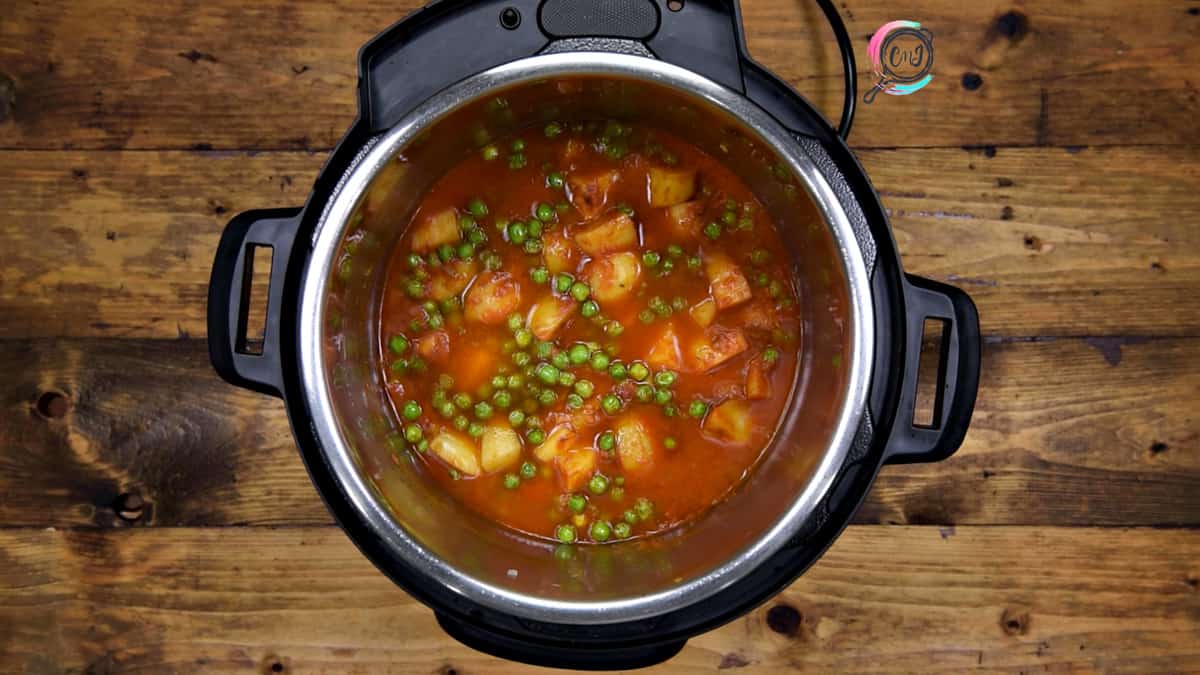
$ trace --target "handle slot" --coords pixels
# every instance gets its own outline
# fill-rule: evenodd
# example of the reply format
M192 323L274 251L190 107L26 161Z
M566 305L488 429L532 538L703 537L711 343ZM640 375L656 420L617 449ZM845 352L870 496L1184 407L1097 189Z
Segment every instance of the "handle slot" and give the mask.
M239 354L256 355L263 355L267 326L267 320L270 309L269 302L269 292L274 246L258 244L247 244L244 255L245 259L241 299L235 341L235 349Z

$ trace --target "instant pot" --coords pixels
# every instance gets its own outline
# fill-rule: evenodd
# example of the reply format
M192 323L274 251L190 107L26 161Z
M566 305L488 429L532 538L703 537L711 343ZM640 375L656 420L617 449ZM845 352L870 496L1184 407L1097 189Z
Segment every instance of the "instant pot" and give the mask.
M839 42L847 82L845 108L836 130L808 102L746 54L738 5L732 0L518 0L469 2L442 0L417 11L367 44L359 55L358 117L324 166L304 207L244 212L229 222L217 250L210 287L208 324L211 359L219 375L236 385L282 398L310 477L342 528L370 560L406 591L430 607L448 634L481 651L532 664L593 669L640 667L677 654L689 637L730 621L783 589L819 557L850 520L883 464L944 460L958 448L967 430L978 386L980 343L977 313L969 297L958 289L903 273L884 209L846 143L856 94L853 52L844 27L828 0L819 0ZM528 125L591 118L643 123L670 130L721 160L742 177L777 222L795 275L804 317L800 373L770 446L734 493L691 523L655 537L605 545L560 546L524 537L470 511L420 476L412 458L388 445L398 428L383 387L377 329L378 309L388 257L425 190L466 154ZM925 319L944 322L933 422L926 427L913 424L917 378ZM272 248L264 341L258 346L246 343L253 251Z

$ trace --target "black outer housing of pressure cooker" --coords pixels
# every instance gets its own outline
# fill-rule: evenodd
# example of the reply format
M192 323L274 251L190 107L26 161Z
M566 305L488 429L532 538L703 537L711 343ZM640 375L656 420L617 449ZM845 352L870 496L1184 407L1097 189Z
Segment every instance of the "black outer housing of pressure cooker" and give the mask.
M339 524L369 559L406 591L433 609L441 626L457 640L486 653L531 664L584 669L629 669L658 663L676 654L690 637L730 621L784 589L822 554L853 516L883 464L938 461L952 455L964 438L974 405L979 376L980 342L977 313L970 297L956 288L903 273L883 207L855 157L828 122L802 97L746 54L737 0L689 0L676 12L663 0L443 0L415 12L365 45L359 54L359 116L326 163L304 208L250 211L235 217L226 228L215 258L208 309L210 355L216 371L232 384L284 398L297 443L312 479ZM753 572L719 592L682 609L636 621L594 625L554 624L511 615L471 602L403 562L374 534L348 500L325 460L311 423L299 380L297 321L300 281L309 258L312 228L339 180L369 138L389 128L424 100L454 82L501 64L548 50L646 52L745 94L798 137L816 140L832 160L820 169L843 203L854 202L864 214L868 231L855 233L874 242L875 259L871 275L876 350L866 413L848 457L828 493L797 536ZM245 329L249 266L244 257L249 246L273 247L265 345L260 356L245 354L238 337ZM945 322L933 427L915 426L911 421L924 322L928 317Z

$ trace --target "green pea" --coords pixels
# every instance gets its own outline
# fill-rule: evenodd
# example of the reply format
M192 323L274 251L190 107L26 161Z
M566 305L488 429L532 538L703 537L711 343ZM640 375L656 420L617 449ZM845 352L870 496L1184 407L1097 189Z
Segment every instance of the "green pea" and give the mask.
M683 248L675 244L671 244L666 247L667 254L669 258L680 258L683 254Z
M526 225L530 237L539 237L543 234L544 227L541 221L532 218Z
M397 334L391 337L388 344L391 351L396 354L403 354L409 347L409 341L402 335Z
M624 331L624 326L619 322L615 320L605 322L604 329L606 334L612 337L619 337Z
M461 431L466 429L470 423L468 419L462 415L458 415L453 419L452 423L455 428Z
M502 390L497 392L493 396L493 403L498 407L505 409L510 408L512 401L512 396L508 391Z
M687 267L693 270L697 270L701 267L702 261L698 256L692 256L687 259Z
M658 265L661 259L660 254L652 250L648 250L643 253L642 258L642 262L649 267L654 267Z
M560 172L552 172L547 177L547 183L549 187L557 189L563 188L565 184L565 180L563 176Z
M422 407L417 401L407 401L402 408L402 416L409 421L415 421L422 415Z
M570 288L570 294L576 301L581 303L585 301L589 298L591 291L590 287L585 282L575 282Z
M520 374L514 373L507 376L507 387L510 389L518 389L524 385L525 381L524 377Z
M518 367L525 367L531 362L532 358L527 352L519 351L512 354L512 363Z
M516 489L520 484L520 478L516 474L508 473L503 477L503 484L506 489Z
M439 329L444 326L444 322L443 317L439 314L433 314L428 317L427 323L430 329Z
M657 385L661 387L670 387L677 381L677 375L673 372L666 369L655 374L654 380Z
M533 479L537 474L537 468L532 462L526 461L522 463L520 470L520 474L523 479Z
M722 228L717 222L709 222L703 229L703 234L711 240L716 240L721 234Z
M778 349L772 346L768 346L763 353L763 361L769 364L771 364L777 361L780 354Z
M483 147L481 151L482 158L486 161L492 161L496 159L500 156L500 151L495 145L488 145Z
M678 407L673 403L664 406L662 410L664 415L669 418L673 418L677 416L679 412Z
M545 441L545 432L536 427L529 430L526 435L527 440L534 445L539 445Z
M439 413L444 417L450 418L454 416L456 409L451 401L444 401L437 406Z
M491 418L494 412L492 405L485 401L479 401L474 407L474 413L477 418L484 420Z
M609 493L611 499L615 501L622 501L624 494L624 488L618 486L611 489Z
M605 372L608 368L611 362L611 357L607 354L601 351L596 351L591 355L590 366L595 370L601 372Z
M439 306L440 311L444 314L450 314L459 311L461 302L457 296L452 296L443 300L442 300Z
M580 408L584 405L584 399L575 393L569 393L566 398L565 403L568 409L576 410Z
M525 155L519 153L510 155L508 163L510 169L516 169L525 168L527 161Z
M677 440L673 437L668 436L664 439L663 444L665 448L669 450L677 448Z
M558 369L551 364L542 362L538 364L535 370L535 374L539 380L548 385L553 385L557 383L558 377Z
M567 544L573 543L576 539L577 535L576 530L571 524L560 524L555 531L555 537L561 542Z
M409 296L415 299L420 299L425 297L426 291L425 283L417 279L412 279L407 282L405 290Z
M672 310L669 304L662 298L658 296L653 296L649 302L649 308L656 314L660 316L666 316L670 314Z
M520 221L514 221L508 225L507 234L508 240L514 244L519 245L524 244L528 236L528 230L524 223Z
M507 378L502 375L496 375L491 378L491 386L495 389L501 389L506 388L507 384Z
M585 510L587 503L586 499L583 495L573 494L567 498L567 505L570 510L576 513L581 513Z
M646 364L638 360L629 366L629 375L635 380L641 382L646 380L650 375L650 371Z
M687 302L685 298L679 296L675 296L671 302L671 306L674 311L683 311L687 306Z
M632 528L628 523L620 522L614 525L613 530L615 536L622 539L630 537L632 533Z
M575 374L567 370L560 370L558 378L558 384L565 387L570 387L575 383L576 379Z
M708 405L704 402L698 399L690 402L688 409L688 414L695 418L701 418L708 412Z
M514 339L517 347L524 349L532 345L533 341L533 336L532 332L524 328L519 328L514 335Z
M577 343L567 351L569 360L572 364L579 365L585 363L590 358L590 351L588 347L581 343Z
M513 410L509 413L508 418L510 425L514 427L519 427L526 420L526 413L518 409L517 410Z
M601 473L595 473L590 479L588 483L588 490L594 494L600 495L605 493L609 487L609 479Z
M554 404L557 399L557 395L552 389L546 389L538 394L538 402L544 406L550 406Z
M557 352L551 358L551 362L556 368L565 369L570 366L569 358L565 352Z
M485 268L490 271L495 271L500 269L503 265L503 261L498 255L491 251L487 251L486 255L483 259Z
M423 432L420 426L414 423L407 425L404 429L404 438L410 443L417 443L423 438Z
M597 447L602 451L612 451L615 446L615 434L611 431L606 431L601 433L597 441Z
M570 274L564 273L560 273L555 277L554 284L554 290L560 293L568 293L574 284L574 279Z
M753 250L750 258L753 265L763 265L769 258L769 252L762 248Z
M460 392L453 397L454 404L460 409L465 410L469 408L472 403L471 398L468 394Z
M743 230L749 230L753 228L754 221L751 217L744 216L738 220L738 229Z
M737 221L737 215L732 211L727 211L722 214L721 219L722 223L727 226L733 226Z
M599 542L605 542L611 537L612 529L610 525L605 521L595 521L590 525L589 534L593 540Z
M638 314L638 319L643 323L648 324L652 323L655 319L655 313L648 309L642 309Z
M555 122L549 122L544 128L544 135L548 138L552 138L556 137L562 133L562 126Z
M639 521L644 521L650 518L653 514L654 507L652 502L648 499L643 497L636 500L633 509Z
M656 388L654 391L654 399L657 404L664 405L668 403L672 400L673 396L672 392L670 390L662 388Z
M764 272L759 272L755 277L755 284L760 287L764 287L769 285L770 279L768 275Z
M632 509L628 509L622 513L622 518L624 522L631 525L641 521L636 511Z
M484 429L483 425L476 422L471 422L468 426L467 431L468 435L474 438L482 436Z
M635 396L638 401L645 403L649 402L653 399L655 391L651 385L647 384L644 384L637 387L635 391Z
M531 269L530 273L531 278L535 284L545 284L549 279L549 271L544 267L539 266Z
M554 219L555 215L555 210L550 204L544 203L539 203L535 210L535 215L541 222L548 222Z
M783 288L779 281L773 279L768 286L768 292L772 298L779 298L783 293Z
M401 374L407 371L410 365L408 359L401 358L391 361L390 368L394 373Z
M621 407L621 402L619 398L612 394L606 394L601 400L601 407L607 414L614 415L620 411Z
M590 380L582 379L574 383L574 388L576 393L583 398L587 398L592 396L595 390L594 385Z
M599 305L593 300L588 300L582 304L580 310L583 317L588 318L592 318L598 315L600 311Z
M511 148L514 153L521 153L526 149L526 145L523 139L517 138L511 143Z

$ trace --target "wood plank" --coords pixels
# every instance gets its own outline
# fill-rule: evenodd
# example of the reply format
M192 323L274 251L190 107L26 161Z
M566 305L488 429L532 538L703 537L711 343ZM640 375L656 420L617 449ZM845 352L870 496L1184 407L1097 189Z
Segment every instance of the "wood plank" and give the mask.
M11 377L0 394L0 523L16 526L232 525L325 524L331 521L303 469L280 402L225 385L211 371L203 341L81 340L5 341L0 352L0 371ZM1061 340L987 343L978 406L965 446L951 460L933 465L884 468L857 520L863 523L1121 525L1200 525L1200 422L1194 402L1200 398L1200 338L1141 341ZM135 493L146 503L127 520L120 517L124 494ZM56 409L52 393L64 396Z
M1188 148L1113 148L1082 150L1000 149L995 154L957 149L864 152L862 157L889 210L907 269L965 287L979 302L984 334L1004 336L1087 335L1200 335L1200 218L1200 154ZM231 215L244 209L297 205L304 200L322 158L302 153L72 152L0 152L0 172L11 178L0 184L0 295L0 338L65 336L150 337L204 336L207 283L219 234Z
M816 566L783 593L741 619L692 640L676 659L648 672L675 673L737 668L739 672L938 672L985 671L1193 672L1200 657L1200 533L1195 531L1079 528L851 527ZM438 629L430 612L393 586L335 528L180 529L100 531L19 530L0 531L0 670L42 672L110 672L140 670L187 672L277 671L519 673L544 671L490 658L455 643Z
M331 147L354 117L355 55L364 42L421 3L269 0L247 7L232 0L198 3L179 0L145 3L107 1L20 3L7 9L0 31L0 80L11 82L0 124L0 148L165 148L270 149ZM860 110L853 141L860 147L1050 144L1066 145L1196 143L1192 128L1200 103L1191 73L1200 59L1195 33L1198 18L1176 0L1147 0L1133 13L1119 1L1065 4L1051 0L1030 0L1019 5L996 1L921 0L901 13L887 0L852 0L840 4L857 47L860 88L873 84L866 52L867 37L886 22L904 18L920 21L935 34L935 79L914 97L888 97ZM752 53L836 118L841 99L838 60L816 5L778 0L744 2L746 30ZM964 73L980 75L981 86L971 91L963 86Z

